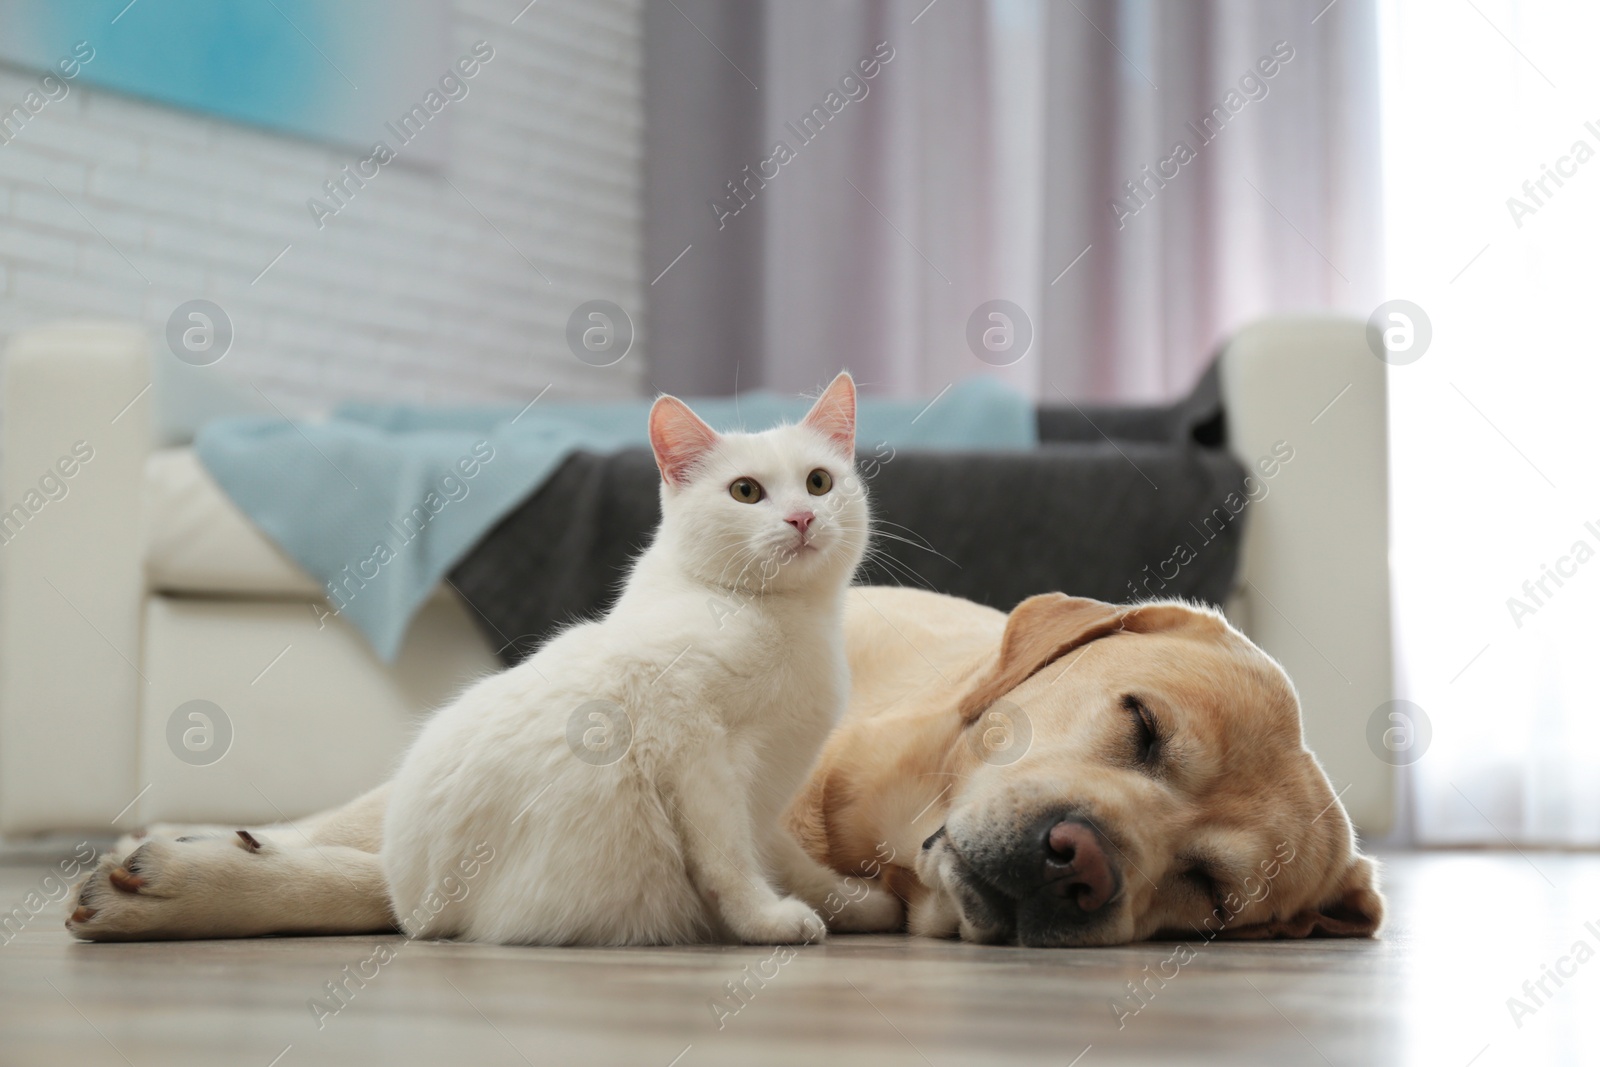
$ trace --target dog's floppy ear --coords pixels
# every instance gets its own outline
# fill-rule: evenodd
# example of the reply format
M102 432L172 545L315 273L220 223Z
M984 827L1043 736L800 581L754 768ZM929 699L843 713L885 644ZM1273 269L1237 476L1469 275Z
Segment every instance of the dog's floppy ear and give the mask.
M1127 608L1091 599L1052 593L1030 597L1018 604L1009 615L997 659L978 679L958 705L963 720L970 722L996 701L1048 664L1076 647L1120 629Z
M1384 917L1384 900L1377 888L1377 864L1367 856L1355 856L1333 894L1319 906L1305 909L1292 917L1220 931L1218 937L1226 939L1295 939L1313 937L1372 937L1381 925Z
M1223 633L1231 628L1219 612L1209 609L1196 607L1183 602L1156 602L1136 605L1125 609L1124 628L1130 632L1141 633L1167 632L1188 629L1202 629L1212 633Z

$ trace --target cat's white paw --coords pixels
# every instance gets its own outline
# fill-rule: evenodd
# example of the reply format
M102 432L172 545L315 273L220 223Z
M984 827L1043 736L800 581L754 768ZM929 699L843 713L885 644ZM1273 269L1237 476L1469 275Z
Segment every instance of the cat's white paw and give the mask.
M742 942L756 944L773 944L822 942L828 933L824 921L811 907L797 897L789 896L757 907L742 915L727 917L730 928Z
M897 896L877 886L865 885L866 896L857 895L853 900L846 898L847 904L829 919L829 928L835 931L856 933L895 932L901 930L905 920L904 906Z

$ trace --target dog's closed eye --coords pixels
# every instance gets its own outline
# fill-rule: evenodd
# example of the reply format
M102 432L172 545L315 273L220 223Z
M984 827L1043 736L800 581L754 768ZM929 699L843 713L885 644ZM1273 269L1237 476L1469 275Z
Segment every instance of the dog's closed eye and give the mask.
M1164 737L1159 722L1146 704L1137 695L1125 694L1121 699L1122 708L1134 719L1135 729L1134 738L1135 742L1134 753L1135 762L1142 767L1153 767L1159 762Z

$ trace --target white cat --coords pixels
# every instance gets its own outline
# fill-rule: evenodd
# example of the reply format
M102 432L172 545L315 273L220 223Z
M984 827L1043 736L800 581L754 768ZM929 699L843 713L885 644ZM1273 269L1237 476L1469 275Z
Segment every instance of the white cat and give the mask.
M861 482L854 472L855 387L848 374L839 375L801 423L755 434L717 434L676 398L662 396L649 413L650 440L662 475L660 528L606 617L567 628L528 660L473 687L425 725L395 777L385 819L381 857L395 912L411 934L503 943L634 945L729 939L768 944L821 939L825 909L835 930L896 927L901 903L887 891L841 877L813 861L780 826L780 815L808 772L847 697L848 677L842 630L843 597L868 541L868 511Z

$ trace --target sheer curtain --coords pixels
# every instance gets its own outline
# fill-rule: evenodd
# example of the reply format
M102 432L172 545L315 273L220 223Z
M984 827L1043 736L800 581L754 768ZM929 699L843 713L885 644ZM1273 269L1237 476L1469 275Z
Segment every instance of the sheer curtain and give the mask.
M646 0L646 256L653 385L678 392L725 393L741 388L813 389L847 363L870 391L927 396L969 373L991 373L1042 399L1159 400L1186 391L1221 339L1264 312L1339 309L1365 316L1376 301L1380 243L1375 0L1345 0L1328 6L1261 0ZM967 336L978 305L997 298L1017 306L1035 335L1028 355L1008 364L976 357ZM820 105L827 109L815 137L799 127ZM860 63L877 57L872 78L860 77ZM768 165L781 141L792 156Z
M1390 369L1396 627L1404 691L1431 724L1431 738L1409 766L1414 832L1421 842L1600 844L1600 509L1595 406L1600 377L1594 309L1600 285L1600 72L1591 53L1600 33L1600 9L1588 2L1477 0L1470 4L1386 1L1382 13L1389 297L1410 300L1431 320L1432 340L1419 359Z

